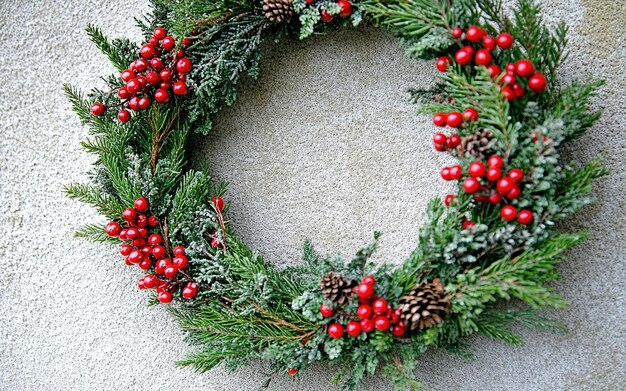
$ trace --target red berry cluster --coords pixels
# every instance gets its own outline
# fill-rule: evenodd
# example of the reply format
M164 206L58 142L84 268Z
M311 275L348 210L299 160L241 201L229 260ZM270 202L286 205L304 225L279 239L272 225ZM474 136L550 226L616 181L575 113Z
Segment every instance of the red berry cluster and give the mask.
M328 333L330 337L335 339L342 338L346 332L349 336L355 337L359 336L362 332L368 333L378 330L383 332L390 331L394 336L399 337L404 336L406 329L404 324L400 319L401 314L400 310L391 308L387 300L375 296L375 280L373 276L365 276L362 281L355 289L358 296L360 304L357 309L356 315L348 315L359 319L350 320L345 326L339 323L333 323L328 326ZM335 311L323 303L320 308L320 313L325 317L330 317L334 315Z
M149 289L156 288L158 300L162 303L170 303L173 298L172 293L183 285L182 298L191 299L197 295L198 285L185 274L186 279L179 279L179 273L188 266L188 259L185 254L184 246L175 246L172 251L174 257L172 261L168 256L162 235L158 233L150 233L150 229L156 228L159 224L158 219L154 216L147 214L150 205L146 198L142 197L134 201L134 207L129 207L123 211L122 216L125 222L124 228L118 222L112 221L107 224L105 229L108 236L117 237L124 242L120 247L120 252L128 266L136 264L143 270L151 270L154 264L154 274L149 274L139 280L138 285L139 289ZM165 278L157 277L159 275Z
M441 175L444 180L459 180L466 176L463 184L463 189L466 193L471 194L476 202L487 202L494 205L502 204L505 200L512 200L520 197L522 192L519 186L524 177L524 172L519 168L511 168L507 174L503 175L504 160L499 155L492 155L488 160L487 165L480 161L475 161L469 165L466 175L460 165L445 167L441 170ZM500 214L504 220L509 221L516 220L522 224L530 224L533 220L533 213L528 210L523 210L518 213L515 207L511 205L505 205L500 210ZM449 194L444 201L447 206L451 204L455 197ZM470 222L465 222L463 229L474 225Z
M346 0L340 0L335 3L341 8L339 15L342 19L348 17L353 13L353 9L350 1ZM335 15L332 15L324 9L320 9L320 17L323 23L329 23L333 21ZM312 3L316 0L305 0L308 5Z
M501 77L502 71L500 67L494 63L493 51L497 48L504 50L511 48L514 43L514 38L509 34L504 32L494 38L478 26L471 26L465 32L460 28L456 28L451 31L451 35L462 42L467 41L464 46L455 53L454 60L459 64L463 66L473 63L479 66L485 66L491 74L492 78L497 79L502 86L502 93L505 98L511 101L523 97L526 92L523 86L519 83L517 76L528 79L528 88L535 93L542 93L548 84L543 73L536 72L534 65L529 60L523 59L515 63L507 65L505 74ZM439 71L446 72L449 64L453 61L449 56L441 56L437 61L436 66Z
M448 126L452 128L458 128L462 126L464 122L474 121L478 120L479 115L476 109L472 108L468 108L462 113L455 111L448 113L436 113L433 117L433 122L436 126L441 127ZM441 153L447 150L456 148L460 144L461 140L460 136L457 133L450 136L447 136L442 133L436 133L433 138L434 148Z
M148 109L151 105L153 100L159 103L167 103L170 99L170 93L180 96L184 95L189 91L186 82L186 76L192 69L191 59L185 57L185 53L182 49L175 51L176 42L174 38L167 35L167 31L160 27L155 29L148 42L141 47L140 52L141 57L130 64L128 69L122 71L121 78L126 84L115 91L122 102L118 105L122 107L118 114L118 119L122 122L128 122L131 118L130 110L137 112ZM91 106L92 115L101 116L105 114L107 108L104 104L97 102ZM186 47L191 43L188 37L182 40L182 47Z

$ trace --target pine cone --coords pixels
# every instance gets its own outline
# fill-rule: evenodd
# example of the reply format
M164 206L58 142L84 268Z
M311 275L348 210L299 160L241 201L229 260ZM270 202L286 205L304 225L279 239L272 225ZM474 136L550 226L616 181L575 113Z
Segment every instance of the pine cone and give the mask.
M263 0L263 6L262 8L266 17L273 23L280 23L289 20L293 14L293 0Z
M333 302L343 306L348 303L353 293L351 289L355 286L355 282L349 280L338 273L330 272L324 276L320 282L320 286L325 297Z
M457 147L458 156L462 158L468 154L477 159L482 160L494 154L493 145L495 142L493 135L489 130L483 129L478 129L474 135L467 136L462 138L461 142Z
M450 308L450 304L445 295L443 288L439 279L435 278L432 282L426 282L417 286L406 295L401 297L397 308L401 310L401 318L404 322L407 330L410 331L427 329L442 322L444 317L448 315Z

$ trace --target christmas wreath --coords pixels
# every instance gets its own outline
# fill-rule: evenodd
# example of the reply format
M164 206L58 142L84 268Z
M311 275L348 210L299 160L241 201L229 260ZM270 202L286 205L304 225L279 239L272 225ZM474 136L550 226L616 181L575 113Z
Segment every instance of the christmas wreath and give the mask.
M146 271L138 283L139 289L153 290L152 303L169 303L190 343L199 347L179 363L203 372L223 363L235 369L253 360L268 360L274 369L291 375L319 360L340 366L334 380L348 389L357 388L366 375L382 371L399 389L421 387L413 374L419 356L431 347L469 356L464 338L476 332L516 344L522 341L511 329L512 323L564 332L564 325L537 312L541 308L563 308L567 302L549 284L558 278L556 266L566 250L582 241L585 235L557 232L554 224L593 201L589 194L593 180L606 174L601 162L563 164L559 152L563 145L581 135L600 117L589 109L589 100L602 82L574 82L566 86L558 84L557 69L565 57L568 30L563 23L548 29L540 16L540 7L532 0L519 0L515 9L504 9L499 0L262 0L153 0L153 14L138 22L146 38L141 47L125 39L108 40L97 27L87 26L87 33L121 73L106 78L106 89L94 89L86 97L68 85L65 90L82 122L89 127L90 137L81 144L96 157L89 183L67 185L67 195L92 205L111 221L107 225L89 224L76 231L79 237L117 244L126 264ZM257 77L262 43L325 32L361 24L380 27L397 35L409 57L435 59L442 81L428 90L410 90L421 114L431 114L435 125L443 129L433 135L434 150L452 154L459 162L441 170L442 180L458 182L458 194L432 200L415 250L398 268L370 261L380 233L350 261L317 255L310 243L305 243L301 266L281 268L269 263L239 240L226 220L225 184L212 181L207 167L191 167L187 159L192 135L209 133L216 112L235 101L237 83L246 76ZM497 302L515 300L516 306L493 305Z

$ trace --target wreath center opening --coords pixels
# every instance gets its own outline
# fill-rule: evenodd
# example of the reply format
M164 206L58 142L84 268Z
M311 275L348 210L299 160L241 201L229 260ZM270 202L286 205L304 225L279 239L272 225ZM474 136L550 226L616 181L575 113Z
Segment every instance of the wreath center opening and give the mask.
M285 40L268 46L261 67L259 79L244 82L234 105L220 113L214 129L206 136L199 136L193 153L196 164L207 162L214 177L229 182L226 198L234 207L228 212L235 231L250 247L258 250L271 261L290 264L299 263L303 241L309 238L320 253L339 253L348 255L371 240L372 233L377 230L383 233L381 247L375 259L395 264L402 263L415 246L417 229L423 224L428 200L453 192L453 186L439 179L440 167L453 162L447 154L433 155L431 137L436 130L429 117L415 115L416 105L410 102L409 88L426 88L437 80L432 64L408 58L389 34L367 29L317 37L304 42Z

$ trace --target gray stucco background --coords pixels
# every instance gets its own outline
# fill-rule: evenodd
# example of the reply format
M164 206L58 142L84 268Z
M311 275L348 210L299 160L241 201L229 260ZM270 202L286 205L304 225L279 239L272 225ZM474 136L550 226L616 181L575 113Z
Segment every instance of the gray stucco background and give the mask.
M146 308L144 294L135 288L138 271L124 267L115 250L71 238L72 231L85 221L102 221L92 209L66 199L61 186L85 179L92 158L80 149L79 142L86 134L61 93L63 81L85 88L101 83L98 78L112 71L81 30L87 22L94 22L112 36L139 37L130 17L149 11L146 1L0 1L0 260L0 390L142 390L153 389L254 390L269 368L257 364L234 374L220 368L202 375L173 366L188 350L176 325L163 308ZM231 181L227 200L233 204L231 216L235 229L251 245L279 264L297 262L303 240L310 237L320 252L350 254L369 241L374 230L384 231L379 260L400 263L413 247L428 199L449 192L436 173L447 159L431 152L429 118L414 116L415 107L407 102L406 88L431 84L435 79L434 64L407 60L393 38L376 31L347 31L337 35L317 37L306 42L285 43L268 48L259 82L248 81L237 103L221 115L217 129L195 150L195 160L208 159L217 177ZM622 1L585 0L545 1L547 20L565 19L572 28L572 56L562 71L562 80L591 77L609 80L594 103L606 111L601 121L568 151L571 158L586 160L603 153L613 174L596 185L597 202L563 225L565 229L588 230L591 239L567 255L558 289L572 302L571 308L555 314L573 327L569 335L561 336L521 330L527 341L523 347L511 347L484 338L474 337L475 359L467 362L443 353L428 354L420 365L419 375L431 390L626 390L626 306L624 169L626 146L624 103L626 86L622 73L626 64L626 7ZM331 369L319 365L296 379L276 375L269 388L273 390L327 390ZM390 389L386 380L369 380L365 390Z

